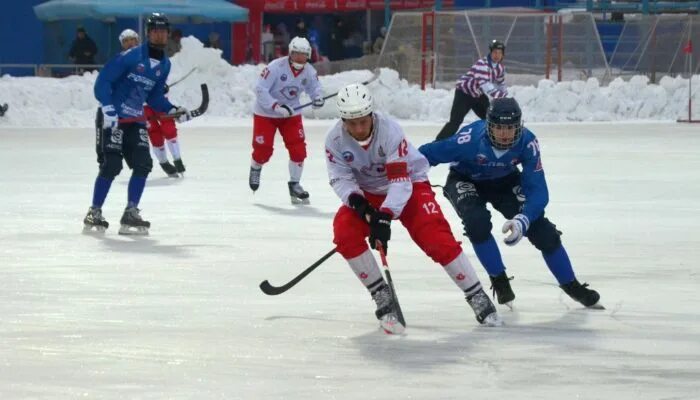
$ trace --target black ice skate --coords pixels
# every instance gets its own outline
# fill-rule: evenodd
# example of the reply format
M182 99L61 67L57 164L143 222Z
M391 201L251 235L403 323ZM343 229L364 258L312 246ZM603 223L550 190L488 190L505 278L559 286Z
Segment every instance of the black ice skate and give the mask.
M184 165L181 159L176 159L174 160L173 161L174 166L176 170L176 171L182 175L186 170Z
M101 208L90 207L84 219L84 225L83 232L87 233L91 232L93 228L98 232L104 232L108 228L109 224L103 217Z
M606 309L598 303L600 299L599 293L592 289L588 289L588 283L581 284L575 278L572 282L560 286L562 290L574 300L591 309Z
M130 207L124 210L124 213L120 219L121 227L118 234L125 235L148 235L150 226L150 222L143 220L140 214L140 210L135 207Z
M251 166L250 168L249 177L249 185L250 187L254 192L257 191L260 185L260 182L261 168L255 168Z
M467 303L470 305L474 312L477 320L480 324L487 326L499 326L503 324L498 314L495 306L483 289L479 289L476 293L466 297Z
M168 177L176 178L179 177L178 171L177 171L176 167L171 164L167 161L159 164Z
M289 192L292 204L302 204L306 205L310 204L309 193L303 189L299 182L288 182Z
M5 114L9 107L7 103L0 105L0 117L5 115L3 114Z
M375 311L375 315L380 322L381 328L388 334L400 334L404 332L405 326L399 321L398 314L398 305L395 300L390 288L386 283L383 283L371 295L377 306L377 310Z
M497 300L499 304L504 304L512 309L512 302L515 298L515 294L512 290L510 283L511 278L508 277L505 271L500 274L496 276L489 276L492 284L491 288L493 291L493 295Z

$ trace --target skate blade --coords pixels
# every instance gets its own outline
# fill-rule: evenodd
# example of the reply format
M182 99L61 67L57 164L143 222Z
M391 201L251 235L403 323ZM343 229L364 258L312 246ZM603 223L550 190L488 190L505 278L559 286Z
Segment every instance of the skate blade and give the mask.
M106 228L102 226L101 226L84 225L82 232L84 234L104 234L106 230Z
M144 236L149 235L149 231L147 230L150 228L142 227L134 227L130 226L122 225L118 233L121 235L125 235Z
M170 178L176 178L174 179L180 178L180 175L176 173L174 174L168 174L167 176Z
M585 308L596 310L605 310L605 307L603 305L598 302L598 303L595 304L587 307Z
M303 199L302 199L295 197L290 197L292 205L309 205L310 203L310 202L309 198Z
M510 311L513 311L514 309L513 301L510 301L503 304L504 305L509 308Z
M380 326L385 333L392 335L399 335L403 334L405 330L405 326L400 323L396 315L390 313L384 316L380 320Z
M497 312L494 312L485 317L482 323L481 324L482 326L491 327L496 327L503 326L504 323L500 317Z

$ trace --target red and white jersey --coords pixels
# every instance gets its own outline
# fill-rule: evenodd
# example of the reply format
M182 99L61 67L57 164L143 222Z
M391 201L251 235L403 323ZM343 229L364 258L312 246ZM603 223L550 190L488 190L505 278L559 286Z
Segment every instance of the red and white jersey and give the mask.
M505 68L502 63L493 63L488 56L476 61L467 73L463 74L457 81L456 86L470 96L477 98L483 94L495 98L505 97L508 92L504 83L505 79Z
M308 63L299 71L293 69L289 62L289 57L285 56L274 60L262 71L256 86L256 100L253 110L254 114L274 118L282 118L282 116L273 110L274 104L287 105L293 109L300 105L299 98L302 91L306 92L312 100L323 96L322 89L315 68Z
M326 140L326 163L331 186L344 204L348 205L348 199L351 194L366 191L373 194L387 195L380 209L391 214L396 218L400 216L413 191L412 183L428 181L429 164L427 160L406 138L402 128L394 119L377 112L373 112L373 130L371 142L364 148L345 129L341 120L328 132Z

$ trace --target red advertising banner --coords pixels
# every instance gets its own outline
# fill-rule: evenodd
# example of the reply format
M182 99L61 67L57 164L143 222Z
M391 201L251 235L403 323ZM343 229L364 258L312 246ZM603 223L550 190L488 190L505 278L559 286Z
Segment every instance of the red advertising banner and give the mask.
M285 12L296 11L296 4L295 0L261 0L265 2L265 6L264 11L269 12Z
M367 10L367 0L337 0L337 11L348 11Z
M335 9L335 0L297 0L297 11L316 12L322 12Z

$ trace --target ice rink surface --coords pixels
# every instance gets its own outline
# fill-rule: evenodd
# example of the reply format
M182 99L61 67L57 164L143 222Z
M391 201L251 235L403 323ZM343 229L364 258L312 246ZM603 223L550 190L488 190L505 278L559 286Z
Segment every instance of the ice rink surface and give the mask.
M335 255L289 292L273 298L262 294L257 286L264 278L279 286L332 249L331 220L340 203L328 185L322 144L329 122L309 121L307 127L309 157L302 182L311 195L311 206L291 206L287 192L287 154L279 136L273 160L263 168L261 188L254 197L247 184L251 136L249 124L224 128L182 127L180 135L187 177L168 180L156 164L141 203L142 215L152 223L150 237L117 236L119 218L126 202L127 169L116 179L103 211L112 226L103 237L81 235L82 219L90 203L96 172L93 132L89 129L0 129L0 399L487 399L697 399L700 370L700 141L699 127L674 123L576 124L530 124L540 140L551 200L546 213L561 231L579 279L600 292L607 311L586 310L562 294L537 251L526 240L513 248L501 247L517 298L515 312L500 307L506 326L499 328L480 328L462 296L446 274L413 244L400 224L394 224L388 259L408 325L406 336L392 337L379 332L372 300L340 255ZM442 208L483 281L488 279L461 230L461 224L448 202L439 194ZM414 123L405 126L409 139L417 146L432 139L441 126ZM446 167L431 170L432 184L444 183ZM494 213L494 231L500 243L502 218Z

